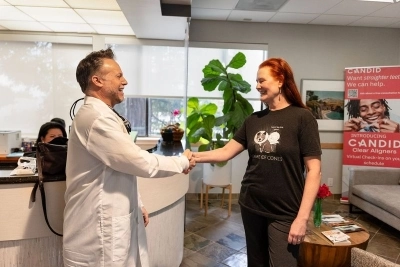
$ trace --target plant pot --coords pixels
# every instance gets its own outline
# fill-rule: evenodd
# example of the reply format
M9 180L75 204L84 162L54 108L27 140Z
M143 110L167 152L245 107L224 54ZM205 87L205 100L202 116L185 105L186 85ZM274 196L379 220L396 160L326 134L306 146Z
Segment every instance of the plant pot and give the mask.
M174 140L173 136L173 132L165 132L161 134L163 141L169 143L169 142L173 142Z
M214 164L214 165L208 164L210 163L203 164L203 181L205 184L217 186L223 186L231 184L232 163L231 159L227 164L222 167L220 167Z
M183 130L182 132L173 132L173 141L178 142L179 140L180 142L184 134Z
M160 131L164 141L166 142L181 141L182 138L184 134L184 132L183 130L179 128L179 124L172 124L164 127ZM171 135L172 137L169 136ZM165 135L165 139L164 137Z

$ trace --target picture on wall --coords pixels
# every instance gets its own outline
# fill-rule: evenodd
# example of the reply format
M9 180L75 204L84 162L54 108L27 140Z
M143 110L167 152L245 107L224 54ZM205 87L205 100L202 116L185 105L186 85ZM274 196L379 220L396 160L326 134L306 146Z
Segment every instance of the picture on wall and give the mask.
M317 120L320 131L339 131L343 130L344 110L344 81L334 80L321 80L301 79L301 95L303 101Z

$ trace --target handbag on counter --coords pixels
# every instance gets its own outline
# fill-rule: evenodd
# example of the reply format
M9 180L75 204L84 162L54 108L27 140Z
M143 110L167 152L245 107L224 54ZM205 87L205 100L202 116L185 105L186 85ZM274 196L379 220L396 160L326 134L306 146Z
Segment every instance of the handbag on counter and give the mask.
M46 222L50 230L55 234L59 236L63 235L58 233L50 226L47 215L45 192L44 186L44 182L52 176L57 175L65 175L66 162L67 158L67 145L68 139L64 137L58 137L47 143L39 142L37 145L36 155L36 159L38 175L38 180L35 184L32 191L31 196L31 201L35 203L36 197L35 198L36 192L38 187L41 194L42 202L42 206Z

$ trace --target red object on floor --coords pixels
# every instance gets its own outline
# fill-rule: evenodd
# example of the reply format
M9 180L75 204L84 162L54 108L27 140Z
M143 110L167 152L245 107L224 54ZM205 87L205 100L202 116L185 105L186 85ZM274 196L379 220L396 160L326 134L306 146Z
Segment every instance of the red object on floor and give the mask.
M349 204L349 202L348 197L341 197L340 199L340 203L343 204Z

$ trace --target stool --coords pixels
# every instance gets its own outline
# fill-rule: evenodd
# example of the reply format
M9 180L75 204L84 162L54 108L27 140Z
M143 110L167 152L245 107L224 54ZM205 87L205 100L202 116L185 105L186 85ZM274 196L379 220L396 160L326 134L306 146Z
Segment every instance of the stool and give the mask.
M228 205L228 218L231 214L232 192L232 184L224 185L209 185L203 182L203 180L202 179L201 193L200 208L202 208L203 204L203 198L204 186L206 187L205 194L205 215L203 216L207 216L208 204L208 194L210 189L217 187L222 188L222 194L221 207L223 207L224 201L225 188L229 190Z

